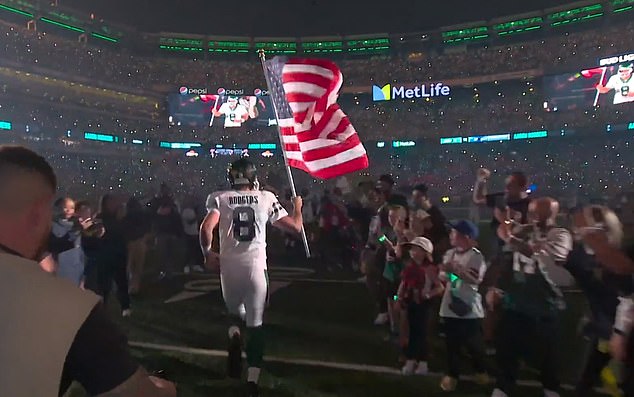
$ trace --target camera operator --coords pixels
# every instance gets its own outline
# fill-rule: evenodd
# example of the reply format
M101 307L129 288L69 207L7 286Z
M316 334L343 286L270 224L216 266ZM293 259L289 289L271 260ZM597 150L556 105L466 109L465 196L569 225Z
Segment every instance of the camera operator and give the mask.
M44 254L52 220L51 204L58 183L55 173L45 159L28 149L17 146L0 146L0 265L0 315L2 319L0 330L0 383L3 396L49 396L64 395L72 381L80 383L89 395L105 397L176 397L176 390L174 384L151 376L130 356L125 336L109 319L98 297L90 292L81 290L43 271L38 264ZM44 330L45 334L33 337Z

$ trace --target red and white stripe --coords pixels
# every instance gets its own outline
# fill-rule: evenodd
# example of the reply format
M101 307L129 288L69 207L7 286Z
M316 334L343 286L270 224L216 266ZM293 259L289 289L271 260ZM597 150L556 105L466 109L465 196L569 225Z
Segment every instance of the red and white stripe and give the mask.
M293 117L279 120L284 149L290 166L301 169L318 178L327 179L336 177L367 168L368 164L367 154L353 126L336 102L343 80L341 72L335 64L329 61L313 59L291 59L283 66L282 80L286 98L293 113Z

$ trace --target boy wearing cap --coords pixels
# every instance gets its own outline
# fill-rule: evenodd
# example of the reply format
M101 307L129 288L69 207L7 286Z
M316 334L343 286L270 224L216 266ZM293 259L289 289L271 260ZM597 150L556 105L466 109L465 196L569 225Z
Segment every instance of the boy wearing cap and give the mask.
M440 314L444 321L446 338L448 367L447 374L442 378L440 386L443 391L454 391L459 377L461 348L466 347L473 359L476 372L476 381L483 384L488 383L488 377L484 360L485 350L481 326L481 320L484 316L484 312L481 295L478 291L478 286L482 280L486 270L485 260L481 252L475 247L478 234L478 226L467 220L462 220L448 224L451 226L450 241L453 248L445 254L441 268L440 278L446 282L445 292L442 299Z
M427 338L428 328L428 320L431 309L430 300L442 294L443 288L438 277L438 267L432 262L433 244L425 237L416 237L411 241L403 244L403 248L409 248L410 259L401 275L401 281L398 291L398 301L407 312L409 327L409 341L406 351L406 363L402 370L403 375L426 375L428 371L427 358L428 342Z

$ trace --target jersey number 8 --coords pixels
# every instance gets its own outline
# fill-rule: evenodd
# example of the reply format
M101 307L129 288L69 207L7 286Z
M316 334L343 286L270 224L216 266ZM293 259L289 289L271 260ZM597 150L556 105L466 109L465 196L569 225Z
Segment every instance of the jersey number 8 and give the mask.
M255 227L255 211L250 207L236 207L233 212L233 233L234 239L240 242L251 242L255 237L256 230Z

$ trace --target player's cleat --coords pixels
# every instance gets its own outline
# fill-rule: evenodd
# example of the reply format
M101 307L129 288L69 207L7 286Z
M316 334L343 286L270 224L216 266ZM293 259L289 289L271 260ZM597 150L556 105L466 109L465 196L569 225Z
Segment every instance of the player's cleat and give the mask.
M492 391L491 397L508 397L508 395L500 389L496 388Z
M488 385L491 381L491 379L487 373L476 373L474 377L474 382L479 385Z
M429 371L427 362L425 362L421 361L423 362L419 362L414 372L415 375L419 375L422 376L427 375Z
M457 379L449 376L444 376L441 381L440 383L440 387L443 391L450 392L455 391L457 384Z
M416 363L414 360L407 360L405 364L402 368L401 371L402 375L409 376L414 374Z
M132 310L130 309L126 309L122 311L122 317L127 318L125 317L130 317L132 314Z
M247 382L247 396L250 397L258 397L259 395L259 389L257 383L253 382Z
M384 312L386 313L379 313L374 321L374 325L384 325L388 323L389 319L388 313Z
M242 344L240 332L239 328L235 326L229 327L229 343L228 348L227 371L227 375L229 378L238 379L242 376Z
M560 397L559 393L555 391L544 389L544 397Z

